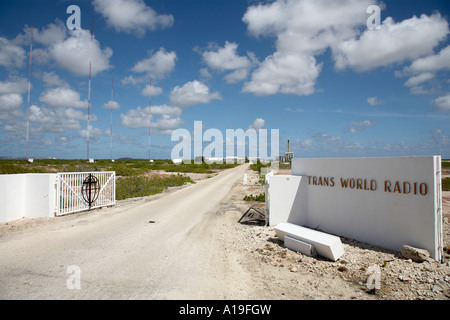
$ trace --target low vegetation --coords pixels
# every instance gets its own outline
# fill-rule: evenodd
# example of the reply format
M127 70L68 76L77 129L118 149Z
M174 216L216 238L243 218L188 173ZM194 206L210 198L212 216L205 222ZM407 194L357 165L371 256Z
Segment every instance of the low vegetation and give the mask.
M265 195L266 194L262 193L258 195L248 195L243 198L243 200L248 201L252 201L265 202Z
M140 176L119 177L116 182L116 200L121 200L129 198L146 196L160 193L170 187L179 186L189 183L196 183L187 176L178 173L178 174L165 177L155 176L150 177Z
M110 160L97 160L93 163L90 163L85 160L70 160L48 159L37 159L31 163L26 160L0 160L0 174L37 173L75 172L106 171L115 171L117 176L137 176L153 170L162 170L167 172L194 173L213 173L214 170L231 168L236 166L236 164L208 164L204 162L201 164L175 164L170 160L154 160L151 164L148 160L138 159L118 159L113 162Z
M450 178L448 177L442 179L442 190L445 191L450 191Z
M257 162L250 165L250 169L254 171L261 172L261 168L265 168L270 166L270 163L263 163L258 160Z
M83 160L37 159L32 162L22 159L15 159L13 160L0 160L0 174L46 173L69 172L115 171L117 176L116 187L116 199L120 200L128 198L145 196L160 193L170 187L180 186L186 183L195 183L190 178L182 173L203 173L208 174L213 173L217 170L231 168L237 166L237 164L208 164L204 162L200 164L175 164L170 160L154 160L151 164L148 160L138 159L118 159L113 162L110 160L95 160L94 164ZM148 176L147 173L156 170L173 173L178 173L165 176Z
M442 190L445 191L450 191L450 178L448 177L442 179ZM442 163L442 168L450 168L450 161L448 160L443 160Z

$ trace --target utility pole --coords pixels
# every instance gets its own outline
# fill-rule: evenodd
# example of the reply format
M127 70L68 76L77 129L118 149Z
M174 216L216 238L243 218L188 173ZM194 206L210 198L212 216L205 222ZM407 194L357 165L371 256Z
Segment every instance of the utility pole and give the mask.
M33 25L31 28L30 44L29 63L29 69L28 90L27 110L26 117L26 158L28 161L29 157L29 117L30 101L31 81L31 75L32 55L33 35Z
M114 80L112 77L112 87L111 94L110 111L110 158L112 162L112 141L113 137L112 130L112 121L113 103L113 88Z
M89 143L90 123L90 113L91 103L90 99L91 89L91 80L92 60L92 51L93 31L93 21L91 24L91 35L90 52L90 56L89 73L89 77L88 96L88 109L87 128L87 161L89 161Z
M151 162L151 145L150 141L151 127L151 77L150 75L149 92L149 115L148 132L148 150L149 162Z

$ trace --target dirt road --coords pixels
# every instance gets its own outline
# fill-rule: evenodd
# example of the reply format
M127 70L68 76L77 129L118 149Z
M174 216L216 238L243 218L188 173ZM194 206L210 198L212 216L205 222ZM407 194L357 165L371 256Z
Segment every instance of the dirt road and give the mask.
M217 226L221 221L218 211L219 205L236 181L242 178L249 165L241 165L236 168L224 171L214 177L168 194L150 202L134 203L71 216L54 218L39 225L14 232L0 233L0 299L229 299L254 297L247 282L251 279L233 254L220 249L216 242L217 237L223 236Z

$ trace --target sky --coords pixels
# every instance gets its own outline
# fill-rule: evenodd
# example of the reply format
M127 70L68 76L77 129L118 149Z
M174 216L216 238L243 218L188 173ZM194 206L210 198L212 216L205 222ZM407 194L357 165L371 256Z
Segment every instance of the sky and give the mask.
M374 157L438 155L450 159L450 3L446 0L335 0L278 0L274 1L238 0L1 0L0 5L0 157L48 157L72 159L148 158L148 121L150 117L150 158L167 160L178 140L172 141L172 134L179 129L194 130L194 122L201 121L203 130L216 129L226 135L226 129L279 130L279 154L286 152L288 139L296 158ZM31 32L32 36L30 91L29 84ZM367 9L374 5L380 9L379 13ZM69 6L78 6L79 12L68 10ZM89 121L89 149L86 143Z

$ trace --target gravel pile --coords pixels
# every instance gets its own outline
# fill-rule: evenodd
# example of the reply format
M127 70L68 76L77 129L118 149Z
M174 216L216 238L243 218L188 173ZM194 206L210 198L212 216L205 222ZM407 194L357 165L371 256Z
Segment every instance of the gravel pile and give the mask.
M448 256L445 263L440 263L432 259L419 263L404 258L399 253L372 246L349 239L341 238L344 247L345 253L339 260L335 262L319 256L312 257L287 249L277 237L273 228L262 226L243 226L235 227L244 234L243 239L248 250L261 263L299 273L308 273L320 277L330 279L337 277L360 289L363 293L370 294L379 299L429 299L433 300L450 299L450 260ZM369 279L373 273L369 268L375 266L380 271L380 288L374 290Z

